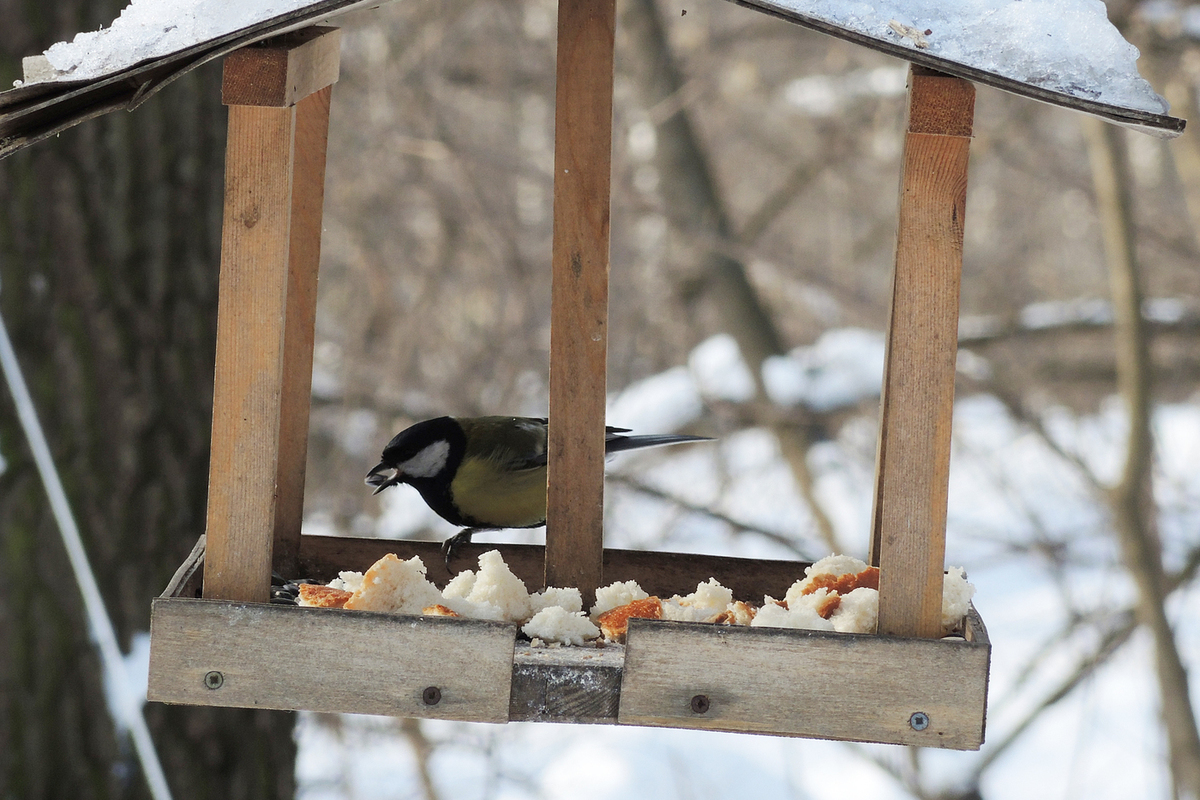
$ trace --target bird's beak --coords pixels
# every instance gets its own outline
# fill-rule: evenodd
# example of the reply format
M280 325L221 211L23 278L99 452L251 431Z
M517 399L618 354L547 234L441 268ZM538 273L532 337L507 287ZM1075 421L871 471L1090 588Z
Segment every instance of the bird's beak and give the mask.
M366 475L365 482L367 485L375 487L373 494L377 494L387 488L400 482L399 474L394 473L390 478L380 473L390 469L389 465L384 462L380 462Z

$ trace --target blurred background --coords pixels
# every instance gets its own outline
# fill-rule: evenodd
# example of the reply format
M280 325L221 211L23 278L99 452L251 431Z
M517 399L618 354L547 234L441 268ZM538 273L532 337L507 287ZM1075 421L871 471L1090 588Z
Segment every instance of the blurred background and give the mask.
M776 797L1057 798L1200 796L1200 748L1186 675L1200 661L1195 574L1200 562L1200 141L1192 130L1170 143L979 86L968 195L947 563L965 566L993 643L987 744L976 754L669 730L512 724L506 726L148 705L146 709L171 787L179 798L635 798ZM718 437L716 445L624 456L611 463L606 494L606 545L809 560L837 551L865 557L894 241L907 64L718 0L621 0L617 6L608 421L644 433L682 431ZM417 420L442 414L546 413L556 13L554 0L405 0L343 17L342 76L333 93L304 532L356 536L440 538L452 532L407 488L372 497L361 479L391 435ZM215 63L184 77L132 114L110 114L0 162L0 302L124 648L140 653L150 604L203 531L211 405L225 118ZM127 740L114 733L78 596L8 393L0 396L0 797L143 797L146 792ZM1139 68L1182 118L1194 119L1200 43L1198 7L1158 0L1108 3L1110 18L1142 52ZM20 77L19 58L112 21L123 4L109 0L0 0L0 86ZM486 534L480 541L540 541L535 531Z

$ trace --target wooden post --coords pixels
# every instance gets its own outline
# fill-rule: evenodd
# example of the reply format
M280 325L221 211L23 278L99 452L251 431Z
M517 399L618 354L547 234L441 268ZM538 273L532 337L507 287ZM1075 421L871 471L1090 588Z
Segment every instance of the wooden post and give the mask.
M267 602L273 560L287 571L298 556L307 439L316 289L330 88L338 77L340 30L312 28L233 53L225 61L222 93L229 115L208 511L204 597Z
M885 364L873 516L871 561L880 567L879 633L899 636L940 637L945 532L968 159L973 120L974 86L967 81L915 67L910 72L907 122L902 171L894 285Z
M559 0L558 22L551 328L549 390L548 495L545 575L546 585L579 587L588 603L602 580L603 489L610 205L610 180L615 0Z

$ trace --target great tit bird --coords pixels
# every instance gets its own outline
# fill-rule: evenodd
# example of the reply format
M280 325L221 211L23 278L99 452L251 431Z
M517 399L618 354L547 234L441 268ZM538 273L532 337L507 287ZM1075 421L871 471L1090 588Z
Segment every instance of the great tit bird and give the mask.
M381 460L366 476L366 482L378 493L391 486L406 483L417 489L428 506L442 518L465 529L445 542L442 549L448 561L455 548L470 541L475 531L544 526L547 502L547 419L488 415L474 418L445 416L420 422L397 434L383 450ZM710 440L706 437L682 435L650 435L626 436L628 429L606 427L605 454L662 445Z

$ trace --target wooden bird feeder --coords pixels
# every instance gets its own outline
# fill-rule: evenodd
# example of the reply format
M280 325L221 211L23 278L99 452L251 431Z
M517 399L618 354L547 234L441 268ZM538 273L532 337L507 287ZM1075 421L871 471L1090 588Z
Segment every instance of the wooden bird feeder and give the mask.
M497 722L528 720L654 725L969 749L983 742L990 648L984 624L972 608L961 639L939 639L950 444L969 143L973 131L974 79L1141 127L1178 133L1181 120L1086 104L923 54L821 25L766 2L749 5L917 62L909 78L894 281L882 399L870 558L881 569L878 636L633 620L625 647L536 649L518 644L516 625L451 618L427 618L268 604L271 571L329 581L341 570L364 570L385 553L422 557L435 584L449 580L436 543L300 535L330 91L338 75L339 31L315 26L236 50L225 58L223 98L229 112L210 483L206 533L153 607L149 699L172 703L346 712ZM602 528L613 54L616 0L559 0L553 227L547 545L468 545L465 558L495 547L529 588L578 586L588 595L607 582L633 579L653 595L683 594L713 576L742 599L784 595L805 563L603 549Z

